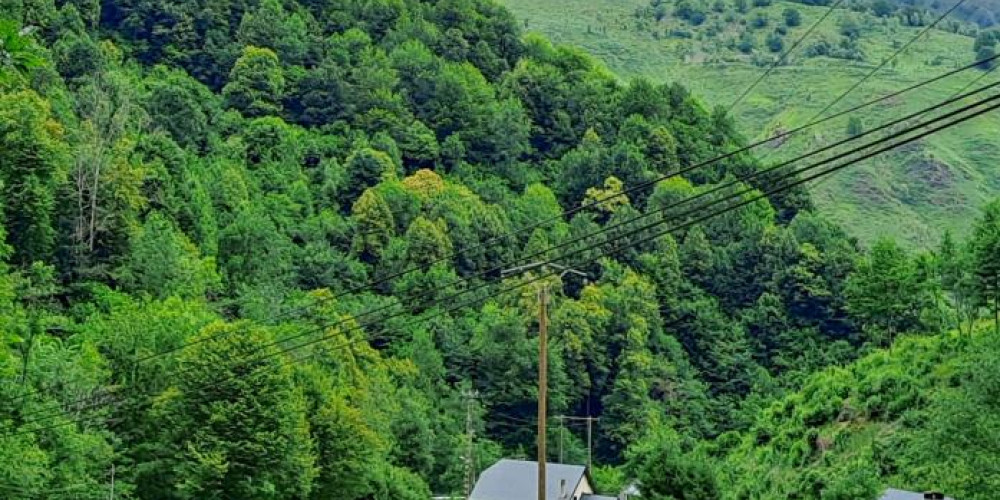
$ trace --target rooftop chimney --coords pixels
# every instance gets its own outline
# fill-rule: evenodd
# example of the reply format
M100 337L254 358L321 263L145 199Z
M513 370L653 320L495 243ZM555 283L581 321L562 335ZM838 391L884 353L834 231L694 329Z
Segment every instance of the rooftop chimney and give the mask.
M567 498L566 489L566 480L564 479L560 479L560 487L559 500L563 500Z
M937 492L924 492L923 497L926 500L945 500L943 493Z

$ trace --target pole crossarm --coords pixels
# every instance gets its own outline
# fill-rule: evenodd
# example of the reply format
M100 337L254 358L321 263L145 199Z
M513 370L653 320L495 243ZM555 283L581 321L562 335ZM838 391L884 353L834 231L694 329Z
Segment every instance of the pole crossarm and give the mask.
M546 500L547 430L547 368L548 362L547 327L548 283L543 283L539 288L539 360L537 442L537 500ZM586 272L574 269L567 266L551 262L534 262L502 270L501 277L508 277L540 268L549 268L558 271L560 279L568 273L576 274L585 278L589 276Z

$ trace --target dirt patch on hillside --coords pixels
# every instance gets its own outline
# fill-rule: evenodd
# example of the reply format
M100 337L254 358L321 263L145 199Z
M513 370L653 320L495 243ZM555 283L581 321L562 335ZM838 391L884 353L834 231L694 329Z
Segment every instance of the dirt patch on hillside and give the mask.
M927 204L943 208L961 206L961 201L955 190L956 185L959 181L960 173L950 165L926 154L907 158L902 170L906 183L899 194L903 201L910 204Z
M850 181L850 190L858 199L873 204L886 204L892 198L891 194L879 186L875 175L870 171L864 170L856 173Z

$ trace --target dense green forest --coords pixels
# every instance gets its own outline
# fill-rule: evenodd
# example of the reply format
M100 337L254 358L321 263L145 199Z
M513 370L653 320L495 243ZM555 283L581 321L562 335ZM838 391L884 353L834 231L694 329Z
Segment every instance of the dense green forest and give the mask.
M1000 489L993 464L999 449L989 413L996 407L992 325L976 326L981 313L995 313L1000 275L1000 203L987 207L969 238L946 238L936 251L912 255L887 239L866 250L813 208L808 192L790 189L665 235L635 226L634 217L652 214L677 227L696 216L674 208L680 201L759 170L759 161L744 153L653 185L656 178L732 151L745 143L728 116L693 97L681 84L622 83L586 54L524 33L512 15L489 0L103 0L0 0L0 441L0 497L88 499L113 498L412 499L463 493L469 469L482 470L498 458L533 455L537 367L537 282L551 287L550 414L600 417L594 443L595 481L609 492L638 477L648 498L859 498L886 484L951 487L965 498L992 498ZM502 277L498 270L548 258L587 272L587 280L539 273ZM588 453L581 427L548 435L567 462L583 463ZM766 193L775 179L759 175L747 187ZM957 454L945 467L931 459L943 446ZM970 411L983 419L967 429L962 420Z

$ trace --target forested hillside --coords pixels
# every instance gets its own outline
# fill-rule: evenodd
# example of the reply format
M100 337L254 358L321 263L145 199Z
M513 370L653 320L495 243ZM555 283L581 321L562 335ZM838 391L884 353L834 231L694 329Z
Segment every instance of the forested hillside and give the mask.
M622 79L643 76L655 82L681 82L708 105L731 109L737 128L751 139L763 139L808 123L840 94L851 90L830 112L844 110L996 53L996 29L969 22L974 18L988 24L997 11L983 2L954 0L939 2L900 2L881 0L728 0L720 1L698 0L499 0L511 9L526 31L543 33L557 42L580 46L601 60ZM826 216L869 247L881 236L890 235L912 248L934 248L946 227L965 235L982 205L1000 194L995 152L1000 150L1000 118L991 115L974 125L954 128L810 186L816 204ZM765 163L785 159L950 97L980 75L962 74L917 90L905 98L886 101L863 114L831 121L782 141L781 147L762 147L756 152ZM734 101L777 60L781 62L736 107ZM884 61L885 65L857 88L851 88ZM931 27L938 15L951 11L941 22ZM910 46L905 45L927 29Z
M432 494L463 494L468 476L501 458L532 456L537 392L537 286L550 285L549 414L600 417L594 442L597 482L610 492L632 477L643 477L651 499L674 494L652 477L697 477L710 499L765 477L722 464L723 446L751 454L762 411L815 372L850 361L906 332L934 332L967 322L995 299L1000 249L1000 205L986 212L967 244L948 240L937 254L910 255L888 240L864 255L855 241L817 212L803 189L776 191L773 176L752 176L743 207L692 224L705 211L674 208L687 199L758 171L757 160L743 153L660 182L662 176L736 150L745 142L724 112L711 110L681 85L618 80L586 54L524 33L514 17L490 0L314 0L102 1L6 0L0 3L0 258L0 491L4 498L251 498L426 499ZM585 433L573 426L548 436L570 463L587 457ZM499 271L545 259L586 272L561 278L539 270L509 277ZM731 469L741 482L721 482ZM642 227L640 215L663 224Z
M825 370L808 379L801 391L789 395L767 408L746 434L730 436L723 446L733 446L721 463L727 477L734 480L730 498L876 498L886 483L914 491L943 490L956 499L995 499L998 485L1000 437L997 432L997 344L992 325L975 331L928 338L907 338L895 344L891 350L879 351L851 365Z

